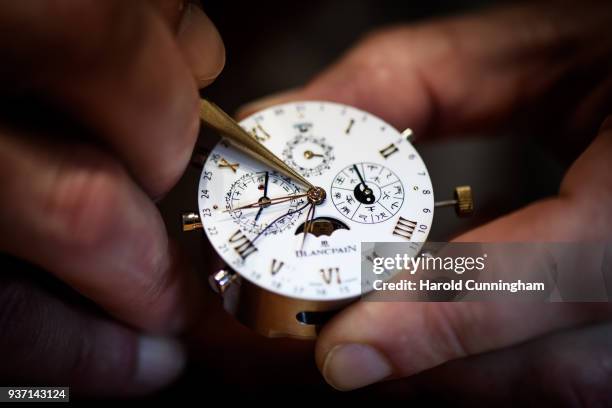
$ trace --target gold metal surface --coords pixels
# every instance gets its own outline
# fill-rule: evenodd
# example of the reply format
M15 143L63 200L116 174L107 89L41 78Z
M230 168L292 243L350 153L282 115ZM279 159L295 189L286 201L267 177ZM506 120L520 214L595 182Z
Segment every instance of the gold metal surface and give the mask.
M469 216L473 214L474 210L474 203L473 198L472 191L470 186L457 186L455 189L455 198L457 201L455 208L456 212L458 216Z
M311 159L314 157L325 157L321 154L318 154L311 151L312 150L307 150L303 152L305 159Z
M206 99L202 99L200 107L200 117L204 124L220 133L236 148L282 174L292 179L302 185L309 188L316 187L313 185L264 146L254 137L245 130L233 119L216 105Z
M351 229L343 222L337 219L331 217L327 217L323 216L314 218L311 222L305 222L300 225L296 230L295 235L307 232L312 234L317 237L322 236L330 236L337 230L342 229L347 230Z
M326 193L324 189L320 187L313 187L315 188L310 188L307 193L307 197L310 203L315 205L319 205L320 204L324 201L326 197Z
M182 214L182 229L184 232L198 230L203 228L200 218L198 214L193 212L189 213Z
M470 186L456 186L454 193L454 199L450 200L439 201L435 203L435 207L445 207L454 206L456 212L458 216L462 217L471 216L474 211L474 205L472 191Z
M287 297L266 290L242 278L235 287L238 292L230 296L224 295L224 306L226 310L234 315L239 321L262 335L269 337L290 337L302 339L315 339L321 326L315 324L305 324L300 322L297 316L304 313L314 314L319 313L331 314L353 302L355 299L332 301L311 301Z
M231 169L235 174L239 166L239 163L232 163L228 162L225 158L221 158L219 161L218 167L221 168L227 168Z
M237 207L225 210L222 212L232 212L244 209L264 207L265 208L275 204L277 204L295 200L304 197L308 196L312 188L309 192L295 195L290 195L272 198L272 199L265 197L260 198L257 202L252 203Z

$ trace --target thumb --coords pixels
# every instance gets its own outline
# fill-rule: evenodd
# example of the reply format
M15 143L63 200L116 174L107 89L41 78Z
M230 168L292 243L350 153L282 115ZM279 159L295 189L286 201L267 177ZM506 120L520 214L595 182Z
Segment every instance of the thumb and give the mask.
M0 383L17 385L40 384L51 386L69 386L74 394L106 397L144 395L165 386L179 375L185 365L185 356L182 346L172 338L144 335L132 329L98 315L75 304L62 301L22 278L16 279L5 274L0 279L0 362Z

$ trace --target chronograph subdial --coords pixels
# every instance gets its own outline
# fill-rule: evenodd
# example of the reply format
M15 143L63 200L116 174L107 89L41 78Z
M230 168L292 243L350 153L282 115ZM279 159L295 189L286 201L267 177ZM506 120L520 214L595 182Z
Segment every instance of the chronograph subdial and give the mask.
M233 183L225 197L226 204L225 209L235 221L239 224L242 231L255 235L261 234L266 235L274 235L291 228L302 213L299 209L307 203L302 190L289 179L274 172L261 171L244 174ZM252 203L257 203L249 208L240 208ZM283 198L280 203L274 203L277 197Z
M288 165L292 167L305 177L322 175L324 171L330 168L330 164L334 161L333 149L331 145L327 144L324 138L318 138L311 135L299 134L289 141L283 151L283 157Z
M393 217L401 209L404 199L404 188L398 176L390 169L380 164L364 162L349 165L339 172L332 181L331 194L332 201L337 210L345 217L355 222L366 224L371 224L383 222Z

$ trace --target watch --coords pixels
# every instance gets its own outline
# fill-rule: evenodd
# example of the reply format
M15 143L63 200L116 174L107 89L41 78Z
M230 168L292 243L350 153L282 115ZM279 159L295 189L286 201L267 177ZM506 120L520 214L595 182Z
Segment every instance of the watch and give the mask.
M381 119L365 111L343 104L320 101L299 101L273 106L253 114L240 122L243 129L313 185L321 187L322 193L315 205L303 186L221 139L211 151L200 157L202 168L197 190L198 212L182 214L183 230L201 230L227 266L211 274L209 280L214 290L222 296L225 309L243 323L265 336L313 338L322 324L341 308L360 298L364 294L361 280L362 242L411 242L409 256L416 256L431 230L435 206L454 205L460 215L471 214L473 207L470 187L457 187L454 199L435 203L432 182L425 164L411 142L413 134L410 129L400 132Z

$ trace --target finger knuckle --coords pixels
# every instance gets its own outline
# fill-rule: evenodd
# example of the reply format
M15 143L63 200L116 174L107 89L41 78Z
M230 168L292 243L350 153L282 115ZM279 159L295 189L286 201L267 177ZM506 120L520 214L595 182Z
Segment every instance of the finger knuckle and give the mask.
M353 62L359 65L361 69L355 72L362 72L372 80L378 81L383 80L388 77L387 72L390 66L401 62L397 55L398 45L398 40L395 29L391 28L384 28L369 32L358 46L352 52L349 57ZM405 49L406 43L400 45ZM393 60L393 64L388 63Z
M436 302L425 304L425 314L424 319L428 336L426 337L436 340L432 342L432 351L440 362L462 357L469 355L471 351L467 341L469 334L466 328L477 325L477 319L475 315L474 309L465 304Z
M397 119L407 116L402 106L414 106L413 99L417 98L423 101L419 109L429 109L428 84L425 77L422 73L423 59L423 53L418 41L423 35L420 28L407 27L392 27L373 31L366 35L360 44L350 52L344 62L346 69L342 71L350 73L350 78L343 79L351 84L351 88L361 100L376 101L381 105L386 105L384 112L379 112L387 120ZM395 91L395 99L403 103L386 104L388 93ZM401 89L411 89L410 93L400 92Z
M172 269L166 268L160 269L159 266L145 286L144 286L140 296L142 303L141 307L145 310L151 311L150 316L143 323L146 328L158 332L174 331L179 328L174 326L178 326L181 322L177 322L181 317L181 311L177 310L178 302L177 304L179 286L180 280L177 273L172 272Z
M197 94L193 93L194 97L192 103L187 104L187 109L183 108L181 115L185 115L186 120L180 122L185 126L173 135L176 136L169 142L164 150L160 152L162 155L157 162L164 164L161 166L157 166L152 169L155 174L155 182L151 188L152 194L156 196L167 193L179 180L182 176L193 152L198 136L198 132L200 124L197 98Z
M387 27L376 28L365 33L360 44L365 48L370 48L381 49L381 47L389 47L399 41L405 40L405 38L410 36L410 34L414 32L414 28L403 26L385 26Z
M63 51L72 54L71 62L75 64L85 64L90 67L106 66L110 63L129 59L134 47L142 38L142 33L144 26L146 9L142 1L134 1L126 2L119 0L109 0L105 1L87 0L78 1L70 0L62 0L54 2L54 10L57 27L53 34L60 37L63 42L71 47L64 47Z
M196 140L198 125L198 97L196 85L169 31L161 18L149 2L138 0L131 1L59 0L54 8L55 15L46 40L51 46L61 44L62 58L53 59L54 69L50 69L54 89L64 95L65 103L106 138L111 145L123 154L133 174L151 195L158 196L167 192L178 180L183 173ZM161 58L165 61L151 69ZM116 99L117 92L121 92L122 98ZM134 143L126 142L131 138ZM133 148L135 142L139 148Z
M122 185L122 180L125 176L125 171L119 163L103 154L88 148L75 148L61 161L56 176L47 194L46 201L43 205L44 212L54 221L53 225L56 229L54 234L60 242L84 250L95 248L102 244L108 239L112 239L112 230L113 222L117 217L123 192Z

